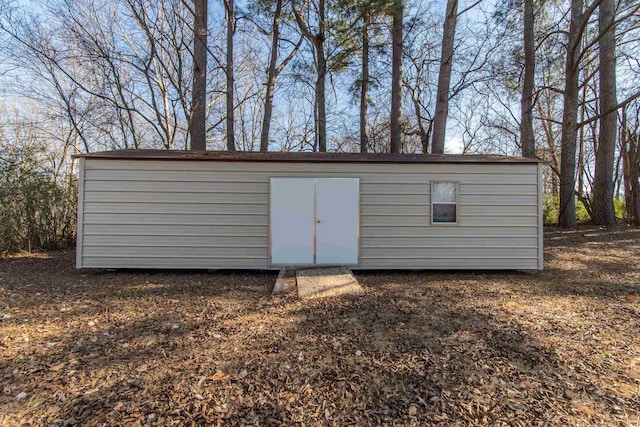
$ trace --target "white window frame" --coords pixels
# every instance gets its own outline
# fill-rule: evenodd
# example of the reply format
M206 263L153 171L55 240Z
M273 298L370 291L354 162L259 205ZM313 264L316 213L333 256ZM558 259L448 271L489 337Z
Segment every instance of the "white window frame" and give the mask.
M438 226L444 226L459 225L459 182L457 181L447 181L441 180L439 181L432 181L430 184L430 206L431 210L430 215L431 225ZM449 205L456 205L456 213L455 222L434 222L434 212L433 208L434 202L433 193L434 185L436 184L454 184L455 188L455 203L447 202L436 203L434 204Z

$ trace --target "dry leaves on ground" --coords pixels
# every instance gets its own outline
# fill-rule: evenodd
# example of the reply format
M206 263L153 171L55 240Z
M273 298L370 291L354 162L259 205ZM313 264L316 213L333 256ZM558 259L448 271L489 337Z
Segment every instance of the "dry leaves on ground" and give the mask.
M573 231L547 230L545 272L356 272L365 295L302 301L290 294L270 296L276 272L229 272L75 271L72 253L53 253L0 259L0 424L5 425L302 425L633 425L640 421L640 300L640 230L623 227L610 230L583 228Z

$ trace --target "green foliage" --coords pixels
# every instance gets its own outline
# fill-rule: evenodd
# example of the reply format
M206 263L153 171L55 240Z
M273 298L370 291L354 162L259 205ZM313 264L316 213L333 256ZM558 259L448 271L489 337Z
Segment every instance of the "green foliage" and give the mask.
M581 224L587 223L591 222L591 218L587 210L582 202L583 201L577 200L576 203L576 214L577 222Z
M624 199L618 198L619 199L614 199L614 209L616 217L617 218L625 218L627 217L627 213L626 204Z
M76 181L72 174L61 180L56 179L54 171L45 166L43 153L30 147L14 147L4 150L0 146L0 253L67 248L74 243L75 236L76 214Z
M543 216L545 224L557 224L559 213L559 198L556 196L550 196L548 195L544 197L543 204ZM592 220L582 201L577 200L576 203L576 215L578 223L590 223ZM624 199L614 199L614 205L615 213L617 218L626 218L626 207Z
M557 196L552 196L546 195L543 200L543 218L545 224L556 224L558 221L559 201Z

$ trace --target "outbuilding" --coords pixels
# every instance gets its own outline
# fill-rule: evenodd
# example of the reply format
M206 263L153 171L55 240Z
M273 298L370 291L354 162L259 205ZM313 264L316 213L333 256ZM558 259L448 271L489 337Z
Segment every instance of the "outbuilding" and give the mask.
M411 154L204 152L153 150L116 150L79 155L77 268L276 269L285 266L343 265L358 269L543 269L542 163L535 159L489 155L433 155Z

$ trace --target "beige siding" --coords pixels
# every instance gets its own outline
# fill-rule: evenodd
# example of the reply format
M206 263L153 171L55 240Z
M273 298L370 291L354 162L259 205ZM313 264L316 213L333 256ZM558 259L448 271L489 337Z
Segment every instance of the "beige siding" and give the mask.
M360 267L364 269L392 268L431 269L535 269L540 267L541 239L538 166L534 164L396 164L254 163L191 161L158 161L86 159L81 183L83 210L79 227L78 266L105 268L134 267L149 268L269 268L269 178L293 176L324 177L360 177L361 186ZM456 181L459 186L459 223L454 225L431 225L430 204L430 181Z

